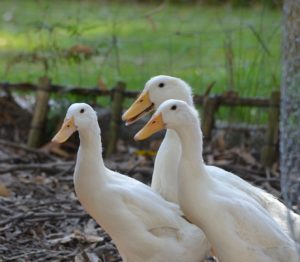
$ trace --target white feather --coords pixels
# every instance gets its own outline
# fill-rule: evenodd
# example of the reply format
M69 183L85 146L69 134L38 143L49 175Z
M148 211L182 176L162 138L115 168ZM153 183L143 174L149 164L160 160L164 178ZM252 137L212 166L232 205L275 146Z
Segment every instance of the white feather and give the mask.
M210 177L221 182L226 186L236 188L248 194L252 197L257 200L282 228L292 236L292 232L290 230L290 225L288 217L288 212L293 220L295 236L295 240L300 244L300 216L288 208L272 195L263 190L253 186L234 174L214 166L206 166L206 170ZM181 154L181 147L179 139L176 133L172 130L168 129L164 139L158 151L156 156L151 187L157 192L158 192L166 199L175 203L178 203L177 189L177 173L179 161ZM144 91L149 92L150 99L154 104L157 109L160 104L169 99L174 99L183 100L191 106L193 106L193 103L191 87L181 79L169 76L160 75L152 78L146 83ZM164 83L164 88L158 88L158 83Z
M197 113L194 108L188 106L185 102L177 100L168 100L159 107L156 114L161 114L166 127L175 130L179 137L182 148L182 153L179 166L178 189L178 199L181 207L184 213L191 222L202 228L215 250L218 257L222 262L250 262L254 261L261 262L299 262L297 248L297 244L282 229L259 202L258 199L245 192L245 188L240 188L226 183L211 176L208 170L211 169L204 164L202 153L202 133ZM176 111L169 109L176 106Z
M202 231L182 218L182 213L177 204L171 203L165 200L158 194L154 192L151 188L136 180L113 171L105 167L102 157L100 130L95 113L89 105L81 103L71 105L66 116L73 117L80 135L80 143L74 175L75 190L80 202L84 208L103 228L113 239L124 261L135 262L157 262L175 261L201 262L205 257L210 247ZM82 108L85 113L79 113Z

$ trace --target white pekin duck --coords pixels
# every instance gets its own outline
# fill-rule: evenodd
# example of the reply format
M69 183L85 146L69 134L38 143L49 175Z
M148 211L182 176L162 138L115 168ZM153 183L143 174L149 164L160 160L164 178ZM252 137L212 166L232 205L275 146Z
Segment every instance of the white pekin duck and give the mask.
M287 262L299 262L300 257L298 257L297 244L282 229L262 206L252 196L236 187L225 184L221 181L212 177L207 171L207 167L204 163L202 152L202 133L198 116L198 112L193 107L189 106L186 102L172 99L167 101L160 105L156 112L146 125L135 136L135 140L141 140L162 129L167 128L175 130L181 143L182 149L178 173L178 201L186 217L193 223L203 229L204 232L214 248L219 260L223 262Z
M96 112L86 103L75 103L70 106L67 112L64 123L59 131L53 139L54 142L62 143L68 139L75 131L79 131L80 144L74 174L74 180L75 190L80 202L85 210L94 218L113 239L124 261L131 262L161 262L176 261L201 262L209 252L210 246L203 233L198 227L189 223L182 217L182 213L178 205L165 200L148 186L134 179L106 168L102 157L101 132L98 124Z
M165 101L169 99L175 99L182 100L194 107L191 87L185 82L178 78L164 75L160 75L152 78L145 84L145 88L137 99L127 111L123 114L122 119L129 124L133 123L147 113L157 108ZM236 187L254 198L267 210L277 223L279 223L285 231L289 234L300 244L300 216L288 208L272 195L261 189L253 186L236 175L215 166L206 165L206 171L211 177L220 181L229 187ZM156 156L151 187L160 194L167 200L178 204L177 191L177 173L179 161L181 153L181 147L179 139L175 131L168 129ZM293 226L291 231L288 215L288 212L293 222Z

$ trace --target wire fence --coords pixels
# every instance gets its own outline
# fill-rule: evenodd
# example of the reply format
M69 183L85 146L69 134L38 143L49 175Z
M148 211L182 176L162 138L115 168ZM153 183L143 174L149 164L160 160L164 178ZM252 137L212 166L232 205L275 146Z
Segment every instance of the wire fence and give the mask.
M214 129L218 128L242 131L256 131L259 129L265 130L265 137L264 141L265 145L261 149L261 161L264 166L271 167L278 157L279 113L279 105L280 97L279 92L275 91L272 93L270 98L253 98L241 97L236 93L221 95L210 95L208 90L204 95L196 94L194 97L195 104L202 107L202 115L201 124L204 136L206 140L211 140ZM121 117L125 103L125 99L138 97L139 90L126 90L126 84L122 82L115 83L114 88L102 90L98 87L92 88L72 87L68 87L52 84L50 79L46 77L41 77L38 85L27 83L12 84L10 83L0 83L0 88L5 92L8 97L12 97L12 92L33 92L36 94L35 111L34 109L28 140L29 147L36 147L41 144L45 121L47 118L48 106L51 94L60 97L72 95L78 97L87 97L94 100L100 97L109 97L112 117L109 126L110 134L107 152L110 154L115 151L117 142L121 127ZM268 109L264 110L268 115L267 123L262 126L237 123L233 124L229 121L221 126L217 123L218 118L217 113L221 107L226 107L233 109L238 107L243 107Z
M216 81L212 93L219 94L233 90L246 97L257 96L269 97L271 92L278 89L280 82L279 70L280 66L279 44L280 28L279 11L266 9L232 10L210 8L198 6L185 8L172 6L165 3L158 5L118 5L105 2L81 1L64 7L63 3L58 6L66 12L61 14L56 5L39 3L31 7L34 14L32 19L22 20L21 11L30 11L26 5L3 5L3 26L8 29L2 40L4 48L0 52L0 77L2 81L15 82L35 82L39 77L47 75L55 84L79 86L111 86L120 79L134 89L141 89L147 79L158 74L166 74L181 77L194 87L195 92L202 93L208 85ZM266 115L255 109L240 109L235 111L223 109L220 113L223 118L244 120L251 123L266 121ZM9 28L18 32L12 34Z
M100 80L110 86L118 80L122 80L133 86L140 86L152 75L163 74L175 75L183 78L193 86L200 87L206 86L212 82L217 80L217 92L222 92L229 89L236 89L245 96L267 95L280 84L279 65L280 57L279 52L280 20L274 20L279 17L276 12L269 14L265 9L246 12L243 18L243 11L234 11L226 10L222 13L199 7L182 11L166 4L155 6L133 6L130 15L127 7L117 6L107 3L85 5L80 1L75 5L71 5L62 17L52 15L51 11L56 10L51 4L39 4L36 8L39 13L38 17L28 21L23 25L14 20L20 7L13 6L3 14L4 20L3 24L7 27L14 25L17 30L21 27L20 44L7 40L12 47L7 44L5 49L1 49L1 55L4 65L1 75L3 80L24 82L33 81L46 73L55 83L69 85L88 86L93 85ZM195 15L205 17L201 20L195 19Z

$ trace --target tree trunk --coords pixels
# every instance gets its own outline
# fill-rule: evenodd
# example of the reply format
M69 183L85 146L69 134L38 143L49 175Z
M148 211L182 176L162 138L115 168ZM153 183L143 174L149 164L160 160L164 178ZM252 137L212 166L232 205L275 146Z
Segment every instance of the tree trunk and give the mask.
M282 75L281 98L281 109L280 132L280 156L281 178L281 185L283 196L287 205L290 207L298 205L299 209L300 197L300 113L300 0L285 0L283 7L283 30L282 59Z

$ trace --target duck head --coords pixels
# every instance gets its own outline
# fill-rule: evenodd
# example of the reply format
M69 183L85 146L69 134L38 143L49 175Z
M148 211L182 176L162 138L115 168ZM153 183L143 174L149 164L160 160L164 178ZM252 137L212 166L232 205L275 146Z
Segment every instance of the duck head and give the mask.
M53 141L58 143L62 143L66 141L75 131L83 131L91 127L92 123L98 123L97 120L97 115L96 113L91 106L85 103L75 103L70 106L68 110L63 124L61 128L57 133L52 140Z
M153 134L165 128L177 129L195 122L198 121L198 114L197 110L190 106L185 102L179 100L171 99L162 103L152 117L144 127L135 135L134 139L138 141L139 140L143 140L147 138Z
M165 101L169 99L173 99L182 100L186 102L191 105L193 105L192 95L192 91L190 86L185 82L179 78L164 75L160 75L152 78L146 82L144 89L140 95L127 111L123 114L122 118L126 123L128 125L133 123L139 119L146 114L157 108Z

